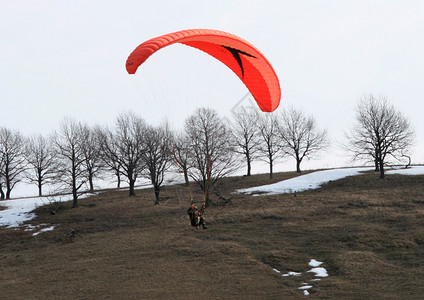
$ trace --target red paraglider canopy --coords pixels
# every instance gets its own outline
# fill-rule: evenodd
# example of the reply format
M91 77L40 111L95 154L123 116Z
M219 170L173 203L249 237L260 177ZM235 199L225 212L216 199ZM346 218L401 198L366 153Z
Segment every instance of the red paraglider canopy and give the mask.
M240 78L251 93L261 110L267 112L272 112L277 108L280 102L281 92L278 78L270 63L258 49L248 42L235 35L217 30L205 29L193 29L180 31L153 38L139 45L129 56L126 63L126 68L129 74L134 74L138 68L147 58L160 49L175 43L181 43L201 50L216 58L228 67Z

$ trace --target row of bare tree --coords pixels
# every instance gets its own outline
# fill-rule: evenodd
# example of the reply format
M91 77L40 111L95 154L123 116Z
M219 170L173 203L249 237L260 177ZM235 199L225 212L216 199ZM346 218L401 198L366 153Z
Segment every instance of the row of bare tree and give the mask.
M73 194L74 207L78 206L78 195L86 185L89 191L94 191L94 178L101 178L108 174L115 174L119 188L122 177L128 184L130 197L135 194L134 190L137 179L141 177L148 179L154 187L155 203L159 203L160 188L167 172L183 172L186 183L192 180L198 184L204 192L205 200L208 205L210 192L219 179L230 174L240 167L240 153L246 158L248 169L247 175L251 175L251 162L261 157L269 163L271 178L274 161L285 152L296 158L299 173L301 160L325 146L326 131L318 132L313 117L306 117L299 111L291 110L282 114L281 119L276 115L262 114L253 109L242 107L234 112L233 122L227 122L219 116L216 111L206 108L199 108L186 120L184 130L178 133L172 132L167 123L156 126L149 125L140 117L132 113L120 114L112 128L97 126L93 128L71 119L65 118L61 123L60 128L47 138L39 135L26 139L19 132L1 128L0 133L0 146L1 162L0 185L1 198L9 199L14 186L23 180L35 183L41 197L44 184L54 184Z
M313 116L307 116L303 111L292 108L283 110L281 114L261 114L256 110L249 108L242 107L234 111L233 116L233 134L237 153L244 155L247 165L247 175L251 175L251 164L253 160L258 159L262 160L268 163L269 167L269 174L271 179L273 174L273 167L276 161L282 157L289 156L295 159L297 172L301 172L300 165L304 158L311 158L320 151L324 149L328 146L327 131L319 129Z
M177 171L182 173L187 184L191 180L198 184L204 193L204 199L209 205L209 195L218 180L237 170L244 161L247 166L247 175L251 174L252 161L265 160L269 165L269 174L272 179L274 163L286 155L295 158L297 172L301 171L300 165L304 158L310 158L328 146L327 131L318 129L315 119L294 108L287 109L278 114L263 114L252 108L240 107L234 111L232 121L224 121L215 110L207 108L198 109L186 119L184 131L174 133L166 122L158 126L150 126L139 116L132 113L119 114L113 127L103 126L91 127L71 119L65 118L57 131L47 138L40 135L24 138L20 132L0 127L0 199L9 199L12 190L16 184L24 180L34 183L38 186L39 195L43 195L43 185L48 184L63 187L64 191L73 193L73 207L78 207L78 196L86 185L90 191L94 190L94 179L114 175L119 188L122 179L129 183L129 196L135 195L135 185L138 178L148 179L154 187L155 204L159 204L160 189L167 173ZM356 117L356 124L348 135L348 147L356 159L363 158L373 161L384 178L384 167L390 157L394 158L405 157L409 146L412 145L414 133L407 119L392 107L384 97L367 96L359 102Z

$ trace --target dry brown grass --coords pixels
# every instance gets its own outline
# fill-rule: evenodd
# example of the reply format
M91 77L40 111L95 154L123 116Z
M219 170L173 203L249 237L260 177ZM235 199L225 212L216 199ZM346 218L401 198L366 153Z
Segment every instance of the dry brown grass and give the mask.
M54 224L55 230L35 236L23 230L0 229L0 299L11 299L289 299L306 298L298 288L304 282L313 283L309 298L330 299L420 299L424 293L424 176L404 176L392 175L381 181L372 173L332 182L321 189L297 194L254 197L247 195L230 194L236 189L273 182L298 175L294 173L280 173L271 181L264 175L226 179L219 187L221 194L227 197L232 196L230 204L225 205L217 200L205 211L209 230L197 230L190 227L186 210L189 204L188 191L182 186L171 186L163 189L161 206L153 206L154 196L151 190L138 191L137 196L130 198L123 192L108 192L79 202L83 205L76 209L70 209L70 203L63 204L54 216L46 206L37 210L38 217L30 224ZM311 258L322 261L330 276L314 283L308 263ZM303 272L301 277L282 277L272 270L274 268L286 273L290 271ZM192 189L196 199L201 199L201 192L194 185Z

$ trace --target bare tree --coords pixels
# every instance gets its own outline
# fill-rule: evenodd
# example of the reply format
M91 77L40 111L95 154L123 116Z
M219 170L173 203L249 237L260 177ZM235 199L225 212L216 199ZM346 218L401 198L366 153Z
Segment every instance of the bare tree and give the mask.
M29 181L36 184L38 188L38 195L41 196L43 195L42 188L44 184L52 182L55 176L57 168L55 152L53 150L52 143L50 139L39 134L29 137L26 144L25 155L29 167L26 173L26 176Z
M145 145L142 157L145 168L142 174L151 181L154 189L155 197L155 205L160 204L159 198L160 188L164 180L165 173L169 170L172 160L171 146L172 136L166 123L158 127L148 126L145 131Z
M304 158L310 158L317 154L328 146L327 134L326 130L318 130L315 119L311 116L306 116L302 111L290 108L283 111L281 116L279 132L279 136L283 153L293 157L296 161L296 171L301 172L300 165Z
M178 169L184 176L185 184L188 185L189 183L189 178L188 171L190 167L189 164L190 144L190 140L188 136L184 133L174 133L173 137L172 152L174 160L174 163Z
M218 180L234 171L238 166L237 161L234 156L234 150L230 142L231 136L230 131L222 120L214 110L207 108L198 108L194 114L187 118L185 125L185 130L190 139L191 144L190 149L189 164L191 168L189 170L189 175L200 187L204 193L204 199L207 207L210 203L209 194Z
M5 198L5 194L3 188L4 182L3 184L4 178L3 180L1 173L0 176L0 200L4 200Z
M407 152L414 141L414 131L409 121L387 101L386 96L377 96L370 95L364 97L359 101L356 112L356 122L351 132L347 135L349 143L348 150L352 152L355 159L367 159L372 161L375 166L375 170L380 172L380 179L385 177L384 167L392 160L397 161L406 156L405 152Z
M90 193L94 191L94 186L93 181L96 176L100 173L103 168L102 159L101 160L99 141L94 130L86 125L81 125L82 150L83 154L87 180L88 180Z
M73 200L72 208L78 207L78 198L81 187L86 183L85 157L83 151L83 143L84 143L82 131L83 125L71 119L65 118L61 123L59 131L54 134L53 138L53 142L58 159L57 182L64 185L65 189L71 189Z
M125 114L120 114L117 119L115 129L111 130L107 128L101 130L99 135L100 141L101 152L105 160L109 167L112 167L122 175L127 178L129 185L129 196L135 196L134 186L137 179L144 167L142 159L142 156L145 150L144 147L144 135L146 131L146 124L142 118L132 113L127 113Z
M113 134L107 127L96 126L94 129L96 140L97 138L97 144L99 148L99 154L101 159L101 163L103 167L103 171L110 171L115 177L116 175L117 185L118 190L121 186L121 171L120 173L121 168L119 163L116 158L117 156L118 150L115 143L109 143L113 138Z
M233 113L232 132L234 137L233 140L235 143L235 152L244 155L246 160L247 166L247 176L251 176L251 162L255 159L259 149L260 142L258 132L258 127L255 125L258 119L258 112L254 108L238 107Z
M259 151L262 155L258 158L268 163L269 167L269 178L272 179L273 175L273 169L277 156L280 151L277 134L278 130L278 120L275 114L265 114L259 114L257 124L260 140Z
M0 200L4 200L5 198L5 194L3 189L4 187L4 180L3 173L2 171L4 167L3 164L4 159L2 155L0 155Z
M4 193L2 188L0 192L2 199L10 199L11 192L15 185L21 181L27 166L24 153L25 149L25 140L21 133L17 131L12 131L6 128L0 127L0 166L3 166L0 170L0 182L2 182L6 189L5 198Z

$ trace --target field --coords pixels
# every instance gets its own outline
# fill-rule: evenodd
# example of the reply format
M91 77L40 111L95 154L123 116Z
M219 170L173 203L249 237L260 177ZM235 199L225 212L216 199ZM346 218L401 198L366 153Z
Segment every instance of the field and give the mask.
M212 198L212 204L205 212L208 230L197 230L190 226L186 211L190 202L188 189L182 185L163 187L161 205L154 206L154 193L150 190L139 190L136 197L128 197L126 191L108 191L87 199L80 200L80 208L70 209L71 203L62 203L55 214L51 214L52 207L46 206L37 209L37 218L29 223L54 225L55 229L35 236L29 231L0 228L0 299L306 299L424 299L424 176L389 175L382 181L377 174L369 173L328 183L320 189L294 194L255 197L243 194L232 194L233 190L274 182L298 175L294 173L278 173L272 181L265 175L226 178L218 186L219 193L232 200L227 204L217 198ZM308 264L312 258L321 261L329 277L316 277ZM200 205L202 195L194 184L190 189ZM308 297L300 288L306 284L310 285ZM298 272L301 276L280 276L289 272Z

